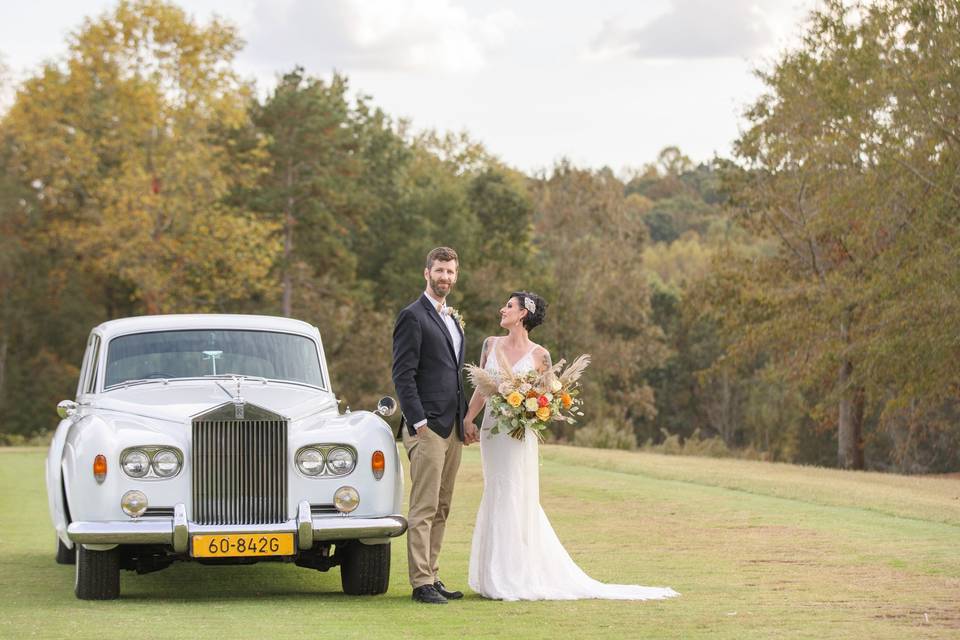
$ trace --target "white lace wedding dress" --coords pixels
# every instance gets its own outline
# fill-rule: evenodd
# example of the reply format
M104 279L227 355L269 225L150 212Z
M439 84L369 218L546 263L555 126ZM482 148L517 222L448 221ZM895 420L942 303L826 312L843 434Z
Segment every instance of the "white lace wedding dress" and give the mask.
M488 406L481 426L481 451L483 475L483 493L474 529L469 566L469 587L484 597L503 600L540 600L605 599L643 600L669 598L680 594L669 588L605 584L589 577L575 564L558 539L539 502L539 461L537 436L529 431L522 442L504 432L490 434L492 422ZM514 364L514 371L518 373L534 368L532 350ZM496 355L490 353L484 368L494 374L498 371Z

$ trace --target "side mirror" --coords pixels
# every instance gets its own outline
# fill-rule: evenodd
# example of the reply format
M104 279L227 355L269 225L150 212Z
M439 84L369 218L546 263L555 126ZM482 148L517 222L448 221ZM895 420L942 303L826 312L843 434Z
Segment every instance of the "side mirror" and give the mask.
M396 411L397 407L397 403L391 396L383 396L378 403L376 411L379 415L386 417L392 416Z
M57 412L60 418L63 419L72 416L76 413L78 406L76 402L69 400L64 400L57 404Z

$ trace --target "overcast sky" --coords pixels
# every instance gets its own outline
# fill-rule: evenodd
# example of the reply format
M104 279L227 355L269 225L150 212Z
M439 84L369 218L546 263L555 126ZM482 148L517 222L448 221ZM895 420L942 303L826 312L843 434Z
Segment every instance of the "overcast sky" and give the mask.
M311 73L326 77L336 68L391 116L409 118L417 129L465 130L506 162L527 172L545 168L563 156L585 166L636 167L653 160L662 147L675 144L696 161L727 155L742 123L741 113L762 89L751 70L765 67L781 49L795 44L803 19L817 0L592 0L585 2L478 0L193 0L178 3L202 22L215 13L237 24L247 45L237 61L237 69L265 91L274 85L276 74L300 64ZM109 0L33 0L3 3L0 13L0 53L15 80L33 73L43 61L64 55L66 34L78 27L85 16L98 15L114 5Z

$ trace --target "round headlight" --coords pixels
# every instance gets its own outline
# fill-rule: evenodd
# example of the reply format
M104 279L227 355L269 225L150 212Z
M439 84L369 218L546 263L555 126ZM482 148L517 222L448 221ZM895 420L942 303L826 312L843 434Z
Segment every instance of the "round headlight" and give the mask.
M323 470L324 461L322 452L318 449L308 448L300 451L296 457L296 463L299 470L306 475L313 476L320 474Z
M351 472L355 465L355 459L352 452L344 448L334 448L328 453L327 460L327 466L331 473L335 475L344 475Z
M348 486L338 488L334 496L334 503L337 509L343 513L349 513L355 510L359 505L360 500L358 492L355 488Z
M140 478L146 476L149 470L150 459L146 452L138 449L132 449L124 453L121 459L121 466L127 475L134 478Z
M126 491L121 498L121 509L129 516L135 518L139 517L146 511L148 504L147 498L143 492L136 490Z
M161 449L154 454L152 460L153 469L157 476L166 478L176 475L180 470L180 460L176 453L169 449Z

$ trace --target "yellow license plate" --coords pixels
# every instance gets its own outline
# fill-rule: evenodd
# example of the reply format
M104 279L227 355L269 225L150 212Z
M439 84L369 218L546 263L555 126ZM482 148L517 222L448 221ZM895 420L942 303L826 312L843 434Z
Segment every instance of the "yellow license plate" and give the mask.
M292 533L270 534L261 534L198 535L192 537L192 556L197 557L228 557L251 556L271 556L294 555L294 537Z

